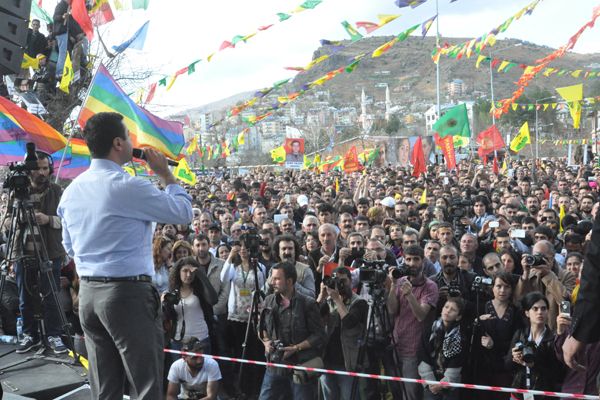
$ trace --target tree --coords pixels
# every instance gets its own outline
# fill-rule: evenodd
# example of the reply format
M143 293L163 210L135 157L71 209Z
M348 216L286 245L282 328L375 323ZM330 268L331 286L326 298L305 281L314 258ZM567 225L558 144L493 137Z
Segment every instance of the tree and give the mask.
M393 114L390 118L385 127L384 130L388 135L392 135L399 131L401 127L401 122L397 115Z

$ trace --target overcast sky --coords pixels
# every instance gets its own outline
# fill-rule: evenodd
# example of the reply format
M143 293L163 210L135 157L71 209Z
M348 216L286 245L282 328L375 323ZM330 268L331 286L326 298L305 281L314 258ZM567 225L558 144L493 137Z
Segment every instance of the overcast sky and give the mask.
M164 115L189 107L199 106L240 92L271 86L275 81L293 76L292 72L283 69L287 66L302 66L310 61L313 51L318 48L320 39L340 40L348 38L340 23L343 19L353 24L357 21L377 21L377 14L402 14L398 19L371 35L394 35L435 15L436 0L430 0L415 9L395 7L393 0L326 0L314 9L293 15L289 20L276 24L270 29L259 33L245 44L217 53L210 63L203 61L196 66L196 74L180 77L169 92L158 91L151 111ZM128 50L128 59L133 67L150 68L156 72L153 81L182 67L217 50L223 40L229 40L237 34L243 35L253 33L257 27L278 21L275 13L293 11L304 0L217 0L150 0L148 11L138 10L115 12L116 19L100 29L108 45L118 44L136 31L147 20L151 21L144 51ZM563 45L591 17L593 8L599 4L593 0L542 0L533 13L514 22L500 38L516 38L553 47ZM443 37L477 37L489 31L528 4L530 0L458 0L451 4L449 0L439 0L440 32ZM574 50L579 53L600 52L600 26L583 33ZM44 7L51 13L57 0L44 0ZM428 35L436 35L434 25ZM452 40L444 39L454 45Z

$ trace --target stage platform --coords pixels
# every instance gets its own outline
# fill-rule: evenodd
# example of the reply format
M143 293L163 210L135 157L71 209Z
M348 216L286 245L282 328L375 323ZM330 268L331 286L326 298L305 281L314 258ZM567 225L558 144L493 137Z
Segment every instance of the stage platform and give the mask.
M60 397L81 387L86 383L87 371L81 366L72 364L72 359L66 355L56 355L47 349L46 354L51 359L36 359L34 351L19 355L14 352L16 345L0 344L0 380L4 394L3 400L34 399L41 400L49 400L59 398L72 399L85 397ZM29 359L29 361L19 364L18 363ZM57 362L59 360L64 361L64 363ZM88 393L87 399L91 398Z

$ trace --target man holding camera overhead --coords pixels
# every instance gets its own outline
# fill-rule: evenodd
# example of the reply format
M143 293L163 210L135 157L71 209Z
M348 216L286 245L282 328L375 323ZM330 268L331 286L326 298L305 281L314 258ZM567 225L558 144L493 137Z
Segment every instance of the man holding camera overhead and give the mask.
M417 352L419 348L424 327L436 306L438 299L438 288L435 282L424 276L423 271L424 251L419 245L412 245L404 249L404 262L406 267L403 272L408 274L396 280L397 274L393 275L394 269L390 270L389 276L392 282L387 302L388 310L394 325L393 335L396 347L401 364L401 368L398 372L402 377L419 379ZM407 400L415 400L423 398L421 385L409 383L405 385ZM392 384L392 390L395 398L399 398L397 384Z
M556 330L556 319L559 313L559 306L561 301L570 299L571 294L576 284L576 277L570 272L563 269L558 266L555 260L555 250L553 245L549 241L543 240L539 240L533 247L531 255L525 253L522 257L521 262L523 269L523 273L517 284L515 291L515 299L520 299L528 293L538 291L545 295L549 302L549 312L548 325L554 330Z

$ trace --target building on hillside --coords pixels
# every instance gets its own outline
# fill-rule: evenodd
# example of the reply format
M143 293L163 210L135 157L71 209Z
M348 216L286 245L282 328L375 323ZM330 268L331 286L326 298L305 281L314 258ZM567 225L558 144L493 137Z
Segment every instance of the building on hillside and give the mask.
M464 95L466 91L465 82L460 79L455 79L448 83L447 89L448 87L448 96L451 98L455 98L460 97Z

